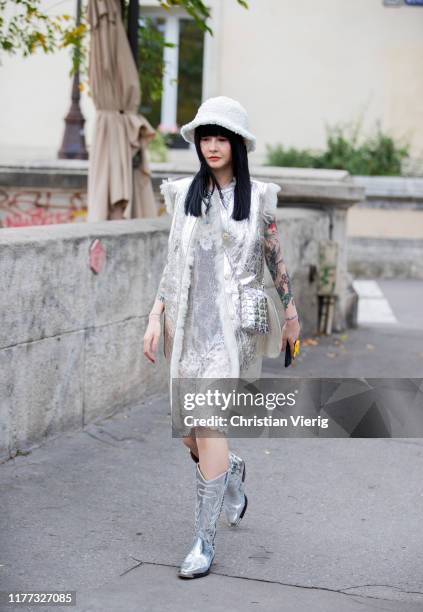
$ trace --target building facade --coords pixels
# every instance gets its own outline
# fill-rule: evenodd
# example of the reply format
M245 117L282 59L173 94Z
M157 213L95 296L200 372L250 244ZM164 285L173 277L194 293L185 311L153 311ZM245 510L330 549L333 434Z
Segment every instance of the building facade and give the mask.
M395 137L409 141L413 156L423 157L423 6L420 0L298 0L249 0L249 10L245 9L234 0L210 0L211 19L209 24L215 35L197 31L190 17L181 10L164 11L157 0L141 0L141 16L153 18L168 40L179 46L165 49L166 70L162 100L154 108L143 100L143 113L154 119L154 126L171 132L191 117L201 100L217 95L228 95L237 99L248 109L252 131L257 135L257 152L252 156L257 163L264 159L267 145L281 144L301 148L320 149L326 144L326 125L345 124L361 120L364 134L371 133L378 120L383 129ZM0 70L0 157L2 161L21 159L54 159L60 146L66 114L70 103L70 52L64 51L52 56L36 55L27 59L4 58ZM89 147L95 110L89 96L84 91L81 105L86 121L86 139ZM59 12L75 11L74 1L66 0L54 9Z

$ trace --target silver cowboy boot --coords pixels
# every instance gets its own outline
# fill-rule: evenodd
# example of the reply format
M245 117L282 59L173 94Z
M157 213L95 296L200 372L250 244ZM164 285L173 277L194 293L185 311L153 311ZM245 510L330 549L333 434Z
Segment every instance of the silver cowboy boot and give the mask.
M224 509L227 521L230 527L238 525L244 515L247 508L248 500L244 490L244 483L246 472L245 461L230 450L229 455L230 464L228 482L225 493L224 502Z
M230 461L228 482L224 497L223 506L227 521L230 526L237 526L243 517L247 508L248 500L244 490L244 484L246 473L245 463L243 459L231 451L229 453L229 463ZM191 458L198 464L198 458L190 451Z
M208 574L215 555L214 541L216 532L216 524L222 507L225 490L228 481L229 469L218 476L210 480L206 480L203 476L200 470L199 464L197 464L196 474L197 494L195 514L195 536L189 552L182 563L178 575L181 578L197 578Z

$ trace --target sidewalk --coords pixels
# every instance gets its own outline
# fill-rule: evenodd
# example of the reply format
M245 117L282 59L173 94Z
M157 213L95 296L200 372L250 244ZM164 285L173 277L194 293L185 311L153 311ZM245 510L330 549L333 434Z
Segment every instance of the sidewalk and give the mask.
M181 581L175 575L191 541L194 515L194 466L180 440L170 438L170 417L167 397L158 397L145 404L86 428L83 432L61 435L29 453L0 465L2 508L0 523L0 590L77 590L77 607L52 609L97 612L233 611L335 612L370 611L415 612L423 610L423 562L422 497L423 439L233 439L230 446L246 458L248 509L240 526L231 530L220 518L216 541L216 556L210 576L192 581ZM423 360L421 316L422 284L386 282L380 284L396 316L397 324L372 325L305 346L291 375L328 376L328 364L332 376L421 376ZM281 375L282 365L267 359L264 375ZM398 342L407 338L407 349L395 365ZM21 606L19 610L49 610L53 608Z

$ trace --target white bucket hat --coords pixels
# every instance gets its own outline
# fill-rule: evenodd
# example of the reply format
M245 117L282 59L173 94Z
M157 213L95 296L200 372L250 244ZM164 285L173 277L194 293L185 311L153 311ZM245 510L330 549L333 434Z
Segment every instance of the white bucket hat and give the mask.
M234 99L223 96L218 96L207 100L200 106L194 119L190 122L182 126L180 131L183 138L188 142L194 143L194 134L195 128L201 125L212 124L222 126L244 137L246 147L248 152L255 150L256 142L255 136L249 132L248 125L248 116L246 111L242 105Z

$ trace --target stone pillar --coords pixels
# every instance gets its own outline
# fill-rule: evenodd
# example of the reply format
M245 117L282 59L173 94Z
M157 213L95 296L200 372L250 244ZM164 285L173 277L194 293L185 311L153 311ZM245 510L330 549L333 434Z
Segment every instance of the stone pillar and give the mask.
M336 292L337 296L333 324L333 331L338 332L345 330L346 328L356 326L358 301L358 298L352 284L352 276L348 272L348 247L347 224L347 214L350 203L346 206L339 202L337 207L336 203L331 211L333 221L332 234L331 238L340 244L336 283Z

